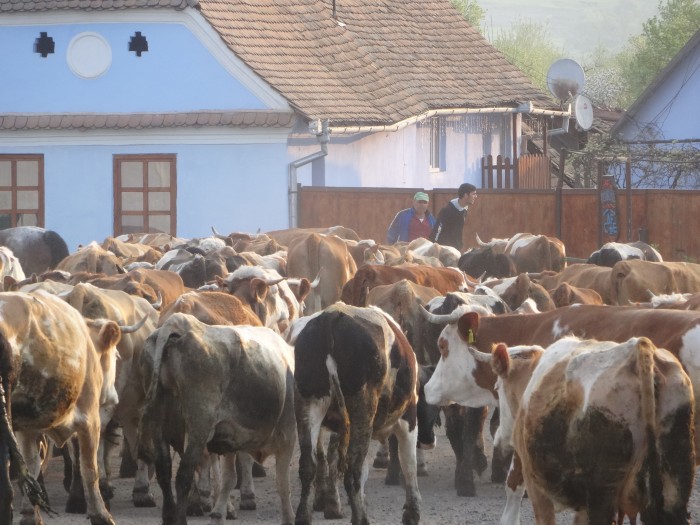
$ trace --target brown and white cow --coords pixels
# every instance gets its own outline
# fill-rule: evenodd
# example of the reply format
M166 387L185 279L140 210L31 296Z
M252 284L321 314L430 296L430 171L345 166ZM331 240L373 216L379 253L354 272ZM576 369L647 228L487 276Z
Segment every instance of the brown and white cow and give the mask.
M114 524L98 488L97 452L101 430L118 400L114 385L117 354L116 346L121 336L119 326L112 321L100 320L86 322L79 312L69 307L58 297L41 291L30 294L15 292L0 293L0 337L12 348L11 381L8 396L11 400L11 418L21 452L26 460L30 473L35 477L39 475L40 461L37 440L42 433L47 435L60 447L76 432L80 450L80 467L87 504L87 514L93 525ZM32 515L40 523L39 511L25 506L21 511L28 523L33 522ZM73 486L66 507L68 512L75 512L74 502L80 488ZM107 416L101 422L100 409Z
M141 262L156 263L163 255L161 251L151 246L145 244L130 242L125 242L111 236L106 238L101 245L104 249L113 253L122 259L124 264L132 262Z
M589 304L600 305L604 304L603 300L599 293L594 290L587 288L580 288L564 282L557 287L549 292L553 302L556 307L569 306L575 304Z
M420 498L416 473L416 433L417 373L415 356L400 327L378 308L360 308L338 303L309 318L297 338L294 351L297 394L295 400L301 453L299 471L302 485L300 501L296 514L296 524L309 524L311 520L310 495L316 472L316 448L322 425L338 434L338 470L344 473L344 482L352 513L352 524L369 523L364 493L363 467L371 439L385 439L394 433L397 437L406 492L402 523L417 524L420 518Z
M345 303L357 306L362 306L366 304L366 295L373 287L390 284L405 279L424 286L428 286L436 289L443 294L454 291L466 290L467 284L461 271L455 268L437 268L420 265L402 265L394 266L372 265L364 265L358 269L353 278L348 281L343 288L341 299Z
M499 376L499 396L503 419L512 419L514 456L507 484L508 498L500 524L519 524L519 506L526 486L538 525L555 524L555 512L563 507L576 509L578 523L614 523L617 517L627 515L634 522L639 512L643 523L689 524L688 505L694 478L695 453L693 444L694 402L690 380L675 357L665 349L657 349L648 338L633 338L623 343L603 342L565 337L544 350L538 346L520 346L509 349L503 344L497 345L491 357L492 366Z
M79 283L67 292L58 295L87 319L96 318L110 319L121 326L133 326L138 328L123 335L117 346L120 358L116 366L115 387L119 400L111 415L123 428L124 435L134 458L136 451L136 436L139 418L145 396L142 386L143 382L138 364L140 362L145 340L156 327L159 315L146 299L130 295L120 290L101 289L89 283ZM155 502L148 489L149 485L148 465L139 461L132 494L134 505L138 507L155 507ZM103 438L98 462L100 467L100 486L112 493L108 459L112 448L109 438Z
M443 404L454 402L471 407L481 407L495 404L497 399L495 387L496 377L488 359L478 359L477 351L490 353L494 344L501 342L509 346L522 345L539 345L545 347L564 336L569 335L606 341L624 342L632 337L648 337L658 348L665 348L678 358L689 376L695 390L700 389L700 361L697 357L697 350L700 345L700 318L696 312L626 307L587 305L574 305L539 314L481 317L477 314L456 312L453 316L434 316L426 312L426 316L436 322L450 322L443 331L439 344L442 355L431 381L424 387L428 403ZM696 419L695 448L700 451L700 430ZM695 412L700 411L700 398L696 398Z
M527 273L522 273L515 277L504 279L499 283L490 284L487 280L483 285L491 288L502 298L509 308L513 311L517 310L528 298L533 300L536 307L537 311L542 312L552 310L556 307L550 295L544 287L531 279Z
M543 286L546 290L550 291L556 289L560 284L565 282L575 287L594 290L600 295L605 304L613 304L612 299L612 292L611 269L607 267L603 267L589 264L574 264L557 273L544 272L539 275L532 275L531 278Z
M296 424L294 412L294 358L291 347L276 333L265 327L239 326L208 326L189 314L175 313L148 338L145 367L152 369L148 398L140 424L139 455L144 460L155 460L157 477L163 493L163 523L186 523L187 497L190 491L195 469L206 449L212 453L224 455L222 477L224 481L211 516L210 523L223 525L230 493L235 484L235 455L241 451L251 452L260 461L272 454L276 456L277 487L281 502L282 523L291 525L293 518L289 482L289 467L296 443ZM176 480L177 502L173 498L171 483L171 458L165 433L172 431L172 427L183 428L184 437L176 447L181 456Z
M226 276L225 280L219 280L219 285L233 295L237 297L254 311L264 325L283 334L287 331L289 324L300 316L301 308L299 301L284 278L274 270L260 267L243 266Z
M185 292L185 287L182 279L177 273L166 270L162 270L142 268L136 268L122 275L105 276L90 278L88 282L101 288L115 290L120 290L132 295L144 298L151 304L155 306L160 303L161 309L166 307L174 301Z
M311 290L305 300L306 314L313 314L335 303L340 299L343 287L348 280L355 274L357 267L344 241L336 236L312 233L308 235L294 239L289 246L287 261L287 276L292 277L302 277L312 281L319 277L319 284L315 289Z
M626 305L633 302L646 301L650 299L650 292L654 294L685 293L700 292L700 264L677 262L654 262L635 260L617 262L611 271L612 294L611 299L613 304Z
M547 270L560 271L566 267L566 253L564 243L557 238L544 235L536 235L529 233L518 233L509 239L503 253L510 255L514 258L519 273L538 272Z
M107 251L94 241L89 244L81 248L76 252L69 255L56 265L56 270L66 271L73 274L79 272L102 273L108 275L112 275L120 273L125 273L123 268L121 259L111 252Z

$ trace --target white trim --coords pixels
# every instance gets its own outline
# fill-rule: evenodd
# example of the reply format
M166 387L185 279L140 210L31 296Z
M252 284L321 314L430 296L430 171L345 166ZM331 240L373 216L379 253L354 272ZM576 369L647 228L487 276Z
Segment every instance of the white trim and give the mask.
M198 38L215 59L234 77L271 109L291 110L290 103L231 51L221 37L199 12L189 7L181 11L166 9L138 9L99 11L42 11L34 13L3 13L0 19L0 26L36 26L92 24L151 23L184 25L194 36Z
M290 128L213 128L193 130L192 128L176 129L130 130L91 130L87 131L73 130L38 130L16 131L7 133L0 131L0 151L6 146L28 146L32 147L71 146L155 145L159 144L176 146L185 145L286 144Z

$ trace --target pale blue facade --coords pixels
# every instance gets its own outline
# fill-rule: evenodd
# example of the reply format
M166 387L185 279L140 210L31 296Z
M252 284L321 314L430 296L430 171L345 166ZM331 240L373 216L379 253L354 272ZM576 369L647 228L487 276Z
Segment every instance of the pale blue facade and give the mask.
M225 111L290 110L286 102L258 79L251 83L249 71L239 79L234 65L221 58L229 51L215 38L205 44L201 36L207 33L188 16L170 14L167 21L142 23L132 15L119 22L108 21L109 15L99 14L93 23L64 23L61 17L47 18L38 14L18 22L11 15L0 20L0 71L4 71L0 88L0 114L115 114ZM23 154L44 155L45 227L60 232L72 250L93 240L101 240L114 233L113 155L167 154L176 156L177 188L177 236L198 237L210 235L212 226L221 232L270 230L288 227L287 137L291 129L250 127L191 127L182 128L0 131L0 154ZM83 33L97 33L110 44L112 60L106 72L96 78L81 78L71 70L67 53L71 40ZM55 50L45 58L34 52L34 44L42 31L54 40ZM139 56L128 50L129 41L137 31L147 38L149 48ZM173 23L173 16L182 16L183 23Z
M31 113L79 112L118 113L145 112L177 112L230 109L266 109L262 101L231 76L187 27L179 24L104 23L60 25L0 26L0 67L3 73L0 85L0 112ZM85 80L75 75L68 66L66 56L68 45L75 36L85 32L98 33L109 42L112 52L111 65L106 73L98 78ZM55 52L44 58L32 50L40 32L45 32L55 42ZM127 49L130 39L137 31L147 38L149 49L138 57Z

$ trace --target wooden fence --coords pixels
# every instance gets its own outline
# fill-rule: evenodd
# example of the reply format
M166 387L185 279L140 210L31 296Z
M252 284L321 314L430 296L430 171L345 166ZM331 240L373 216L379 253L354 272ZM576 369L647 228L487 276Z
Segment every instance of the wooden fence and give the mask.
M514 165L509 158L498 155L495 160L491 154L482 158L482 188L489 189L547 189L551 187L550 160L547 155L524 155L518 158Z
M558 196L557 190L478 189L478 201L470 208L464 232L464 249L476 246L476 233L483 240L509 237L520 231L557 236L565 243L568 257L585 258L602 243L599 195L595 189L563 189ZM696 234L700 218L700 191L662 190L617 190L619 242L645 240L657 247L666 260L700 262L700 235ZM385 242L388 225L398 211L412 205L412 195L423 188L341 188L299 187L299 227L323 227L342 225L352 228L362 237ZM454 189L434 189L426 192L430 195L430 209L435 214L451 199L457 196Z

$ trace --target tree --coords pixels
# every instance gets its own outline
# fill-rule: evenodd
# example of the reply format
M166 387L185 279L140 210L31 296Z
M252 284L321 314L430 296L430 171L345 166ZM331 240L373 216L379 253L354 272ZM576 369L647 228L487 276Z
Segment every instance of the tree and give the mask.
M470 24L474 29L480 30L486 12L478 4L475 0L451 0L454 6Z
M551 39L547 26L539 22L527 21L521 21L511 25L508 30L499 31L493 43L496 48L503 53L510 62L521 69L530 79L534 84L547 93L547 72L552 63L563 56L563 50L557 48Z
M631 102L635 100L694 34L700 27L700 0L666 0L665 4L659 1L659 14L646 21L643 25L643 30L641 35L631 38L628 45L620 55L618 61L621 73L628 87Z

